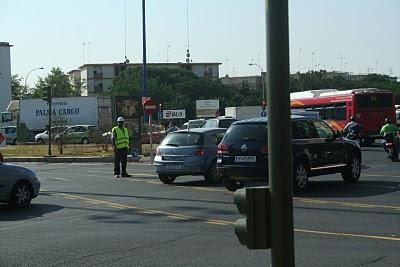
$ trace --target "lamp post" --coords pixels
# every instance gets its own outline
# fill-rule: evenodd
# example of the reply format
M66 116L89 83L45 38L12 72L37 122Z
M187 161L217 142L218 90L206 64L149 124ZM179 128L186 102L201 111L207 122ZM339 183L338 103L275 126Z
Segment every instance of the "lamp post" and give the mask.
M249 66L258 66L260 68L261 72L262 88L262 99L263 101L267 100L265 98L265 84L264 80L263 75L264 70L263 69L259 64L255 63L249 63Z
M169 47L173 46L172 45L168 45L166 48L166 61L168 64L169 60Z
M25 83L24 83L26 91L27 89L27 80L31 72L33 72L33 71L41 69L41 70L45 69L42 67L39 67L35 68L29 71L25 78Z

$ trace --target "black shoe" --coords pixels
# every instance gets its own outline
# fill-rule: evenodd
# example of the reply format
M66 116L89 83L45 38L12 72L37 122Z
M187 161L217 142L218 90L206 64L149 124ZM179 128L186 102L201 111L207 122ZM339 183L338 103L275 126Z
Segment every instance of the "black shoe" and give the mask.
M133 176L127 173L124 174L122 174L121 177L131 177Z

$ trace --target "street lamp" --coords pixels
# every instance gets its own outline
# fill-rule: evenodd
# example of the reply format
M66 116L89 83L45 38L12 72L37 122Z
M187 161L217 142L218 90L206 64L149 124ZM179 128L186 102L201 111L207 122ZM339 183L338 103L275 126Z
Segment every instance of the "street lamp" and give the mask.
M263 75L264 70L263 69L259 64L255 63L249 63L249 66L258 66L260 68L261 72L262 88L262 99L263 101L267 100L265 98L265 84L264 80Z
M166 60L167 64L169 61L169 47L173 46L172 45L168 45L166 48L166 58L167 56Z
M38 69L42 70L45 68L41 67L38 67L36 68L35 68L28 72L28 73L25 78L25 84L24 82L25 86L25 90L27 90L27 80L31 72L35 71L36 70L40 70Z

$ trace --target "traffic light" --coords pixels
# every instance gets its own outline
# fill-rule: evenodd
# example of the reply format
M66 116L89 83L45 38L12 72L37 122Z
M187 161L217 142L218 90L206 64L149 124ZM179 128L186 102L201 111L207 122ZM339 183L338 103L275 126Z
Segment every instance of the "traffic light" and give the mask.
M247 216L246 218L238 219L234 226L235 232L241 244L246 246L250 249L266 249L271 248L271 221L270 198L270 194L269 187L251 187L237 190L234 195L234 201L240 213Z
M264 101L262 101L262 110L266 110L266 102Z
M159 112L162 112L163 108L162 110L163 106L162 108L162 103L160 103L159 106Z
M45 101L49 103L50 102L51 102L52 95L52 91L50 86L47 86L43 89L46 89L46 94L44 98L42 99Z

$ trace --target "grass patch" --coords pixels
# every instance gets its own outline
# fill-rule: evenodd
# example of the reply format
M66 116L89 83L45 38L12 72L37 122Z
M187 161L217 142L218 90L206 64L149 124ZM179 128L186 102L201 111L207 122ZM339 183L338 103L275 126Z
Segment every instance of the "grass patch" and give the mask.
M59 151L56 145L52 145L52 156L73 156L79 157L92 156L110 156L114 154L111 148L109 148L109 151L104 151L101 145L95 144L82 145L78 144L72 144L70 145L65 145L62 155L59 154ZM2 153L4 157L39 157L48 155L48 145L19 145L13 146L9 145L0 149L1 154ZM142 150L144 155L149 157L150 148L150 144L142 144ZM154 154L158 145L153 143L153 152Z

